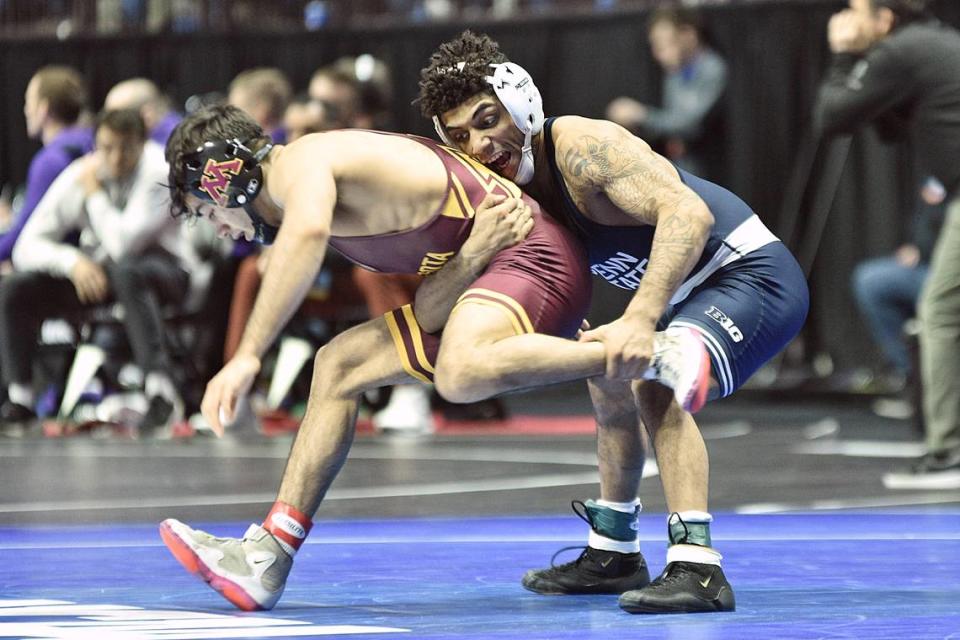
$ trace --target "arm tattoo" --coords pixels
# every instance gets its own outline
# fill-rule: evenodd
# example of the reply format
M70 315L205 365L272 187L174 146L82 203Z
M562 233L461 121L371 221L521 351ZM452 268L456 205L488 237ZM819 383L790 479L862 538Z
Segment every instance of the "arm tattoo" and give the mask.
M699 257L709 231L694 214L703 203L675 177L665 173L651 152L638 146L636 140L623 137L599 138L584 134L564 155L564 170L569 182L576 192L603 191L613 204L637 220L657 227L650 257L650 265L643 279L645 290L655 289L666 299L677 288Z
M648 284L672 293L681 282L698 258L703 245L702 230L692 223L689 217L675 211L660 217L650 258L651 264L656 264L660 268L648 270L644 277Z
M606 138L585 135L578 138L575 143L564 155L564 173L575 192L603 191L615 205L641 221L652 225L657 223L658 214L677 209L684 194L677 189L675 184L651 161L654 157L646 148L638 149L636 140L629 140L622 137Z
M608 138L604 139L584 134L564 155L564 163L567 174L580 180L602 186L606 181L628 176L642 168L634 155L622 148L620 141Z

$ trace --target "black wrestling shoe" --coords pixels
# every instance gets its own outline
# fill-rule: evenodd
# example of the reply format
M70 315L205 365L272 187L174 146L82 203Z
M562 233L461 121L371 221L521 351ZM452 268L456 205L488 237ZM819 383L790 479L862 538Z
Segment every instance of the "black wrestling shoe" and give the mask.
M530 570L523 577L522 586L531 591L542 594L618 594L647 585L650 581L649 571L641 553L621 553L586 547L579 557L574 561L540 570ZM567 549L561 549L558 554Z
M661 574L646 587L624 593L619 597L619 606L627 612L651 614L735 611L734 593L720 566L679 561L669 563Z
M182 419L182 407L158 395L150 399L147 411L137 426L138 435L142 439L169 439L172 435L172 427L174 423Z
M6 400L0 407L0 435L7 437L17 438L22 437L37 423L37 416L33 410L10 400Z

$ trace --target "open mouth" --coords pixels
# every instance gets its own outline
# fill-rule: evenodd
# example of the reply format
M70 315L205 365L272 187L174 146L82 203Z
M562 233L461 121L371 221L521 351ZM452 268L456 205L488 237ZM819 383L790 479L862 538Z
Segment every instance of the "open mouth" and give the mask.
M485 164L498 173L502 173L509 163L510 157L509 152L504 151L500 151L491 158L489 162Z

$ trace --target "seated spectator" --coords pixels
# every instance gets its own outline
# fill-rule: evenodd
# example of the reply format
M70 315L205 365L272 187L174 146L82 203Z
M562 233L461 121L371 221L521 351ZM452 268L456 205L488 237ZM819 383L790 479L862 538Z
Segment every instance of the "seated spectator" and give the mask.
M704 43L699 15L686 9L665 7L655 11L649 21L648 32L652 54L664 72L661 109L627 97L618 97L607 106L607 118L627 128L661 148L664 155L680 167L699 176L714 180L719 179L723 129L717 120L719 103L727 83L727 65L719 55Z
M24 112L29 138L41 140L43 148L34 155L28 171L26 190L23 203L19 211L14 213L13 221L9 227L0 237L0 263L9 261L16 243L24 227L46 191L57 177L71 162L91 150L93 146L93 134L90 128L79 122L87 104L87 87L84 78L72 68L61 66L47 66L36 72L29 82L25 93Z
M132 109L139 112L148 132L148 138L161 145L165 145L171 133L183 117L172 108L170 99L162 94L154 82L145 78L132 78L118 83L112 87L105 98L103 107L105 111Z
M287 142L292 142L305 135L326 130L324 111L322 105L310 99L308 95L302 94L293 98L285 110L283 121L283 125L286 132Z
M893 255L868 259L856 266L852 278L852 287L858 307L867 324L873 339L883 353L887 370L879 372L879 390L897 395L904 390L906 383L916 372L912 371L909 351L903 333L905 323L916 316L919 297L928 272L930 258L945 211L945 190L940 182L931 176L921 190L921 202L916 212L911 231L911 241L898 247ZM903 397L882 398L874 404L874 411L883 417L906 418L912 416L912 405Z
M271 138L274 143L286 143L286 133L283 127L283 118L285 110L293 92L288 79L279 69L265 67L252 69L239 73L229 85L227 103L246 111L263 129Z
M167 167L161 147L147 140L144 123L136 111L105 111L96 123L96 151L73 162L51 186L27 224L13 253L15 272L0 282L0 358L9 398L0 408L0 423L22 427L35 418L31 365L36 351L38 330L44 318L71 315L104 303L119 302L123 308L123 323L137 364L145 374L145 390L150 408L139 426L145 436L169 427L180 417L183 403L171 377L171 361L165 338L161 305L182 305L198 263L190 245L184 243L175 221L167 214ZM80 232L79 248L65 240L73 233Z
M361 97L357 80L353 74L345 70L343 66L329 65L317 70L311 78L308 89L309 97L323 107L326 129L357 128L371 128L373 123L361 113Z

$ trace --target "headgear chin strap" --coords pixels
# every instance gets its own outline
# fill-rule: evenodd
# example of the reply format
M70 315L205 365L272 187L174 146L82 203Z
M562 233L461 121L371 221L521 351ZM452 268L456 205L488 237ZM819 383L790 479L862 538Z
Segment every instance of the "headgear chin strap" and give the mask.
M510 115L515 125L525 136L522 151L521 159L514 182L520 185L528 184L534 175L534 162L532 146L532 137L540 133L543 127L544 117L541 95L528 72L516 63L507 62L499 64L491 64L493 75L484 77L492 87L495 94ZM433 121L436 132L442 141L449 146L456 147L438 116L434 114Z
M262 187L262 169L260 163L272 149L272 144L266 144L255 153L237 138L228 140L204 142L186 161L186 179L190 192L202 200L226 208L243 208L253 223L256 241L266 244L273 243L279 228L265 222L255 211L253 204Z

